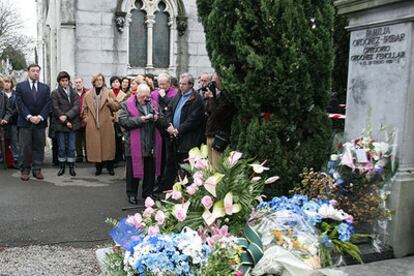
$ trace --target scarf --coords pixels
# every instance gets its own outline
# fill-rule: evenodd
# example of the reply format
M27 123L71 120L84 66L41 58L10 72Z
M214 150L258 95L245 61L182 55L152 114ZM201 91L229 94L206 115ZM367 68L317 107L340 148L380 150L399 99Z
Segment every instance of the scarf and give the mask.
M95 92L92 96L94 100L94 105L96 114L96 118L95 122L96 124L96 128L99 129L100 127L100 118L99 114L100 104L101 98L100 93L102 89L103 88L95 88L94 90Z
M141 132L140 128L130 130L130 145L133 174L134 178L143 179L144 174L143 169L143 163L141 143ZM156 175L159 176L161 175L161 160L162 148L161 135L158 129L154 126L155 142ZM140 113L138 109L135 96L130 96L127 101L127 108L128 112L132 118L136 118L140 116ZM151 107L158 113L158 104L151 100Z
M115 97L117 97L120 91L120 89L118 88L112 88L112 89L114 93Z

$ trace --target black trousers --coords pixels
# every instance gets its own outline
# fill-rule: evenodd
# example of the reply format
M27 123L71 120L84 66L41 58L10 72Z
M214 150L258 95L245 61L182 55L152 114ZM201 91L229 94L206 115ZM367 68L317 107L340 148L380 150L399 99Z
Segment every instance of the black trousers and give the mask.
M115 155L115 162L119 162L124 160L124 148L122 138L122 131L120 126L118 123L114 123L115 135L116 154Z
M36 171L40 170L43 164L44 156L44 149L46 140L45 128L39 128L32 127L28 128L19 128L19 142L20 150L19 159L19 163L21 171L27 173L31 171Z
M86 159L86 144L85 131L85 127L82 127L76 131L76 157L80 158L81 156L82 158L85 157ZM85 152L85 156L84 154Z
M175 141L174 141L168 137L163 136L163 148L162 173L157 182L159 190L163 191L167 190L171 190L173 185L174 185L177 174L177 167L175 157Z
M142 198L146 198L152 194L154 188L155 176L155 160L152 156L150 157L143 157L144 172ZM132 160L129 155L126 159L126 192L128 196L137 196L138 191L138 187L140 180L139 178L134 178L133 173L132 164Z

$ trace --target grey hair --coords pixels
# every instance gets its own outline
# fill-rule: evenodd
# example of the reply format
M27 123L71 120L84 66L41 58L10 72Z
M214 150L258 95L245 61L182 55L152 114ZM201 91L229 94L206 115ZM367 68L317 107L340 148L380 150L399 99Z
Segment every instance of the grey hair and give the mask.
M157 80L160 81L158 80L163 79L167 80L168 83L171 83L171 76L169 74L165 73L162 73L158 75Z
M199 78L200 78L202 77L200 76L207 75L210 80L212 78L212 74L211 74L208 72L204 72L200 74Z
M137 91L137 95L139 95L143 92L147 92L150 93L150 91L151 91L149 86L147 84L143 83L139 85L138 86Z
M180 78L183 79L187 79L188 83L192 84L193 85L195 84L194 77L189 73L184 73L180 75Z

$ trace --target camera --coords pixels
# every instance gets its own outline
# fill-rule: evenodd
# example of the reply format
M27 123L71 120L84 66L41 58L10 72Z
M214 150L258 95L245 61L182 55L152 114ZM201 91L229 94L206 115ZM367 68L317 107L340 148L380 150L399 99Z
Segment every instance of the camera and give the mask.
M209 90L212 92L214 98L215 96L216 98L216 85L214 81L210 81L205 87L202 87L201 91L206 92Z

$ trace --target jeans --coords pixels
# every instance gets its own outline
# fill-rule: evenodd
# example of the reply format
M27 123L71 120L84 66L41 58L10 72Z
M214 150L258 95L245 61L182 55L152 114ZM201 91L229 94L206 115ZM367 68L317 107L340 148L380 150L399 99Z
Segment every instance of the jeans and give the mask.
M76 141L76 134L73 130L69 132L57 132L56 134L58 145L58 161L61 162L67 162L71 163L75 162L75 155L76 149L75 145Z

